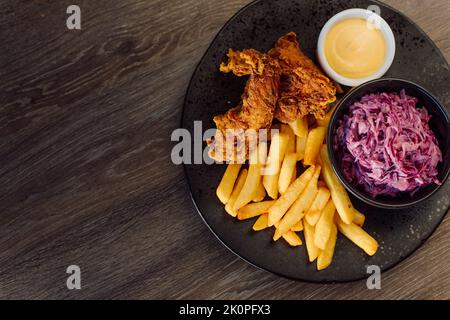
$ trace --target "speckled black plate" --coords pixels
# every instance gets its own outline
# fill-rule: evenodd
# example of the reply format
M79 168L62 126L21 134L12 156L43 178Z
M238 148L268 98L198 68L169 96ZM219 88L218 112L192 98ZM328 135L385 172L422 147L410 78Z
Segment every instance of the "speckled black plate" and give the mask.
M203 122L203 130L214 127L213 116L225 112L237 103L247 80L219 73L218 67L230 47L235 49L254 48L266 52L279 37L290 31L295 31L298 35L302 48L310 57L314 57L318 35L325 22L336 13L349 8L366 8L370 5L378 5L381 9L381 15L390 25L397 40L397 52L394 64L386 76L410 80L425 87L442 102L450 112L450 84L448 64L433 42L409 19L397 11L379 2L358 0L293 0L255 1L241 10L223 27L200 62L192 78L186 95L181 125L192 132L195 119ZM200 214L215 235L233 252L254 265L282 276L306 281L321 282L341 282L367 278L366 266L375 264L386 270L399 263L424 243L443 219L450 206L450 182L446 183L437 194L418 206L402 211L389 211L371 207L353 198L354 205L368 217L364 228L380 242L380 249L374 257L369 257L340 234L338 239L333 264L327 269L318 273L315 263L308 264L305 247L291 248L282 241L272 242L273 229L255 233L251 229L254 220L240 222L228 216L214 193L225 169L224 165L204 165L186 165L185 169L193 200Z

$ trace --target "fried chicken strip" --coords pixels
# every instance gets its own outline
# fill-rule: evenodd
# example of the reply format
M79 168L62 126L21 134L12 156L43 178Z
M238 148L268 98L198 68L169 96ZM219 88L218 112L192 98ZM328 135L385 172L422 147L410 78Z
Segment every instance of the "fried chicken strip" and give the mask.
M210 156L214 159L220 161L236 161L239 154L248 159L248 146L258 137L246 136L243 131L250 129L267 129L271 126L278 97L280 78L280 67L278 61L265 54L259 52L253 49L249 49L241 51L234 51L230 49L228 53L229 62L221 64L220 70L225 73L231 72L240 77L246 75L250 76L247 83L239 105L231 109L225 114L214 117L214 121L218 129L223 135L216 135L214 139L209 143L210 147ZM232 134L232 139L225 140L227 134ZM233 150L232 154L226 154L226 149ZM245 144L237 142L245 140Z
M280 90L280 95L275 112L275 118L284 123L289 123L308 114L312 114L318 118L323 118L326 112L328 105L336 100L336 89L331 81L320 70L300 49L296 34L294 32L290 32L278 40L275 47L268 54L279 61L282 72Z

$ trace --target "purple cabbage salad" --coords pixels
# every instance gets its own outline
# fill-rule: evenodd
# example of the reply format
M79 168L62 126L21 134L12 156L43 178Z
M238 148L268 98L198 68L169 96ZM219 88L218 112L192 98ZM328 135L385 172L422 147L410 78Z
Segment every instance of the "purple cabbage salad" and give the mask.
M416 108L417 98L406 95L404 89L399 93L379 93L367 95L350 107L350 112L340 121L335 135L334 148L341 159L341 170L347 180L354 185L360 187L373 198L380 195L387 196L394 196L401 192L408 192L412 194L419 188L434 183L439 184L437 166L442 160L442 154L435 136L429 127L428 123L431 117L425 108Z

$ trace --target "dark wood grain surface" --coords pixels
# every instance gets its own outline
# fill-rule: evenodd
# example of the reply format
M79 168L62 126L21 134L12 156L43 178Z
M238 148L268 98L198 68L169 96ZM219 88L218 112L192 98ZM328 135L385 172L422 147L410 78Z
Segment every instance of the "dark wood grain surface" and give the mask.
M170 134L180 123L182 102L189 79L197 63L218 30L247 0L116 0L76 1L82 10L82 31L71 31L66 28L66 7L73 2L45 0L22 1L2 0L0 4L0 255L0 298L45 298L49 299L110 298L142 299L169 298L291 299L403 298L450 299L450 219L448 215L434 235L415 253L400 265L383 274L382 290L368 291L364 281L334 285L324 285L293 282L254 268L232 254L217 241L197 214L189 196L182 167L173 165L170 160ZM386 2L399 9L420 25L436 43L448 60L450 56L450 7L447 0L390 0ZM66 267L72 264L80 265L82 274L82 290L66 289Z

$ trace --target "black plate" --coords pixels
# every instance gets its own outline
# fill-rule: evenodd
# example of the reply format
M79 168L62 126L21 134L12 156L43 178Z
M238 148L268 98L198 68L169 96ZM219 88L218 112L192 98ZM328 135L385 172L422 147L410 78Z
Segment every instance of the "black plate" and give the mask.
M428 89L449 111L450 101L449 65L433 42L409 19L397 11L377 1L342 0L318 1L295 0L263 1L254 2L241 10L222 28L201 60L192 78L186 95L181 125L193 134L195 120L202 121L203 130L215 127L212 119L214 115L226 112L231 107L237 104L244 87L246 79L220 73L218 67L230 47L235 49L254 48L266 52L279 37L290 31L296 31L302 48L310 57L314 57L318 36L324 23L336 13L349 8L366 8L370 5L378 5L381 9L381 14L391 27L397 40L397 54L393 65L386 76L410 80ZM338 239L333 264L327 269L317 273L315 263L308 264L305 247L290 248L283 241L275 243L271 240L274 231L253 232L251 228L254 221L239 222L228 215L215 195L215 190L225 170L225 165L184 165L193 200L201 216L216 236L233 252L253 265L286 277L312 282L342 282L367 278L366 265L378 265L383 270L393 267L413 252L432 234L444 217L450 206L450 182L446 183L438 193L416 207L405 210L391 211L373 208L352 197L355 207L367 215L365 229L380 241L380 249L374 257L369 257L341 235Z

